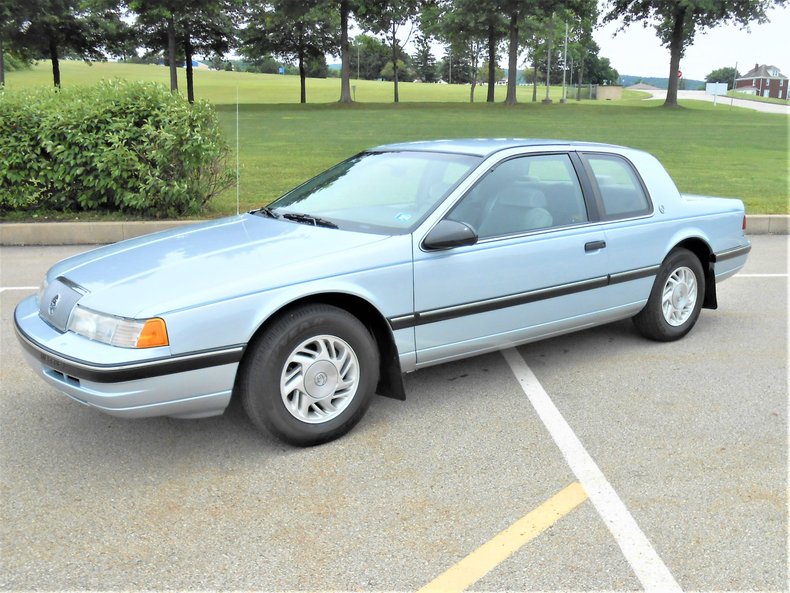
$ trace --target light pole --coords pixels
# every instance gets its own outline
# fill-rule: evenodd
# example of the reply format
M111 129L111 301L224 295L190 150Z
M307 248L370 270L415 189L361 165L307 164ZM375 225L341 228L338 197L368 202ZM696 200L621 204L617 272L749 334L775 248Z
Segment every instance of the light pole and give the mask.
M565 24L565 37L564 41L563 64L563 71L562 94L561 103L567 103L566 94L566 81L567 59L568 32L568 24L566 19Z

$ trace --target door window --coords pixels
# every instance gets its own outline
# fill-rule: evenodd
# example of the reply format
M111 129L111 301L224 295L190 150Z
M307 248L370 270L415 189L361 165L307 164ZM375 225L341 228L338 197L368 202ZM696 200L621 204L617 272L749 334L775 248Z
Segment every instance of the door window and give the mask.
M568 154L526 156L510 159L500 164L480 180L449 213L448 218L468 224L476 230L480 238L486 238L521 233L586 222L588 217L579 181Z

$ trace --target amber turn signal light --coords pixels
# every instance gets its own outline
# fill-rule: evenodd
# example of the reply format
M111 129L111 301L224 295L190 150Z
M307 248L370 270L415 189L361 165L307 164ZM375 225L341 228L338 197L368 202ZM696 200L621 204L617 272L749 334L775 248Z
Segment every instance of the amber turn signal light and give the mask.
M159 347L169 345L169 341L165 321L160 318L154 318L146 321L137 341L136 348L142 348Z

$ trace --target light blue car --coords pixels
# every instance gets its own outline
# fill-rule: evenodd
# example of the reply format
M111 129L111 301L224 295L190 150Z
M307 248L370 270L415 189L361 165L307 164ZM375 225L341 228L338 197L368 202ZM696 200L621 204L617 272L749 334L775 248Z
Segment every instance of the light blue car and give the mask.
M740 271L749 253L743 204L739 200L681 195L660 163L648 153L616 146L548 140L474 139L408 143L376 147L354 156L291 191L265 208L241 215L106 246L60 262L49 271L38 294L20 302L15 312L16 331L30 363L42 378L77 401L116 416L198 418L222 413L235 393L254 424L295 445L314 445L339 437L361 420L375 393L404 399L402 373L627 318L649 339L678 340L694 326L702 308L716 309L716 283Z

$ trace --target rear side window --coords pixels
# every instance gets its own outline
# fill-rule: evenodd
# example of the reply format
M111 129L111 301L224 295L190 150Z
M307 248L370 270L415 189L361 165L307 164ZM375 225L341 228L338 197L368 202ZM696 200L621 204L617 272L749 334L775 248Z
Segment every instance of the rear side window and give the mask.
M651 212L651 206L642 184L633 168L629 162L617 156L607 155L588 154L584 157L595 179L600 193L603 210L604 219L625 218L648 214Z

